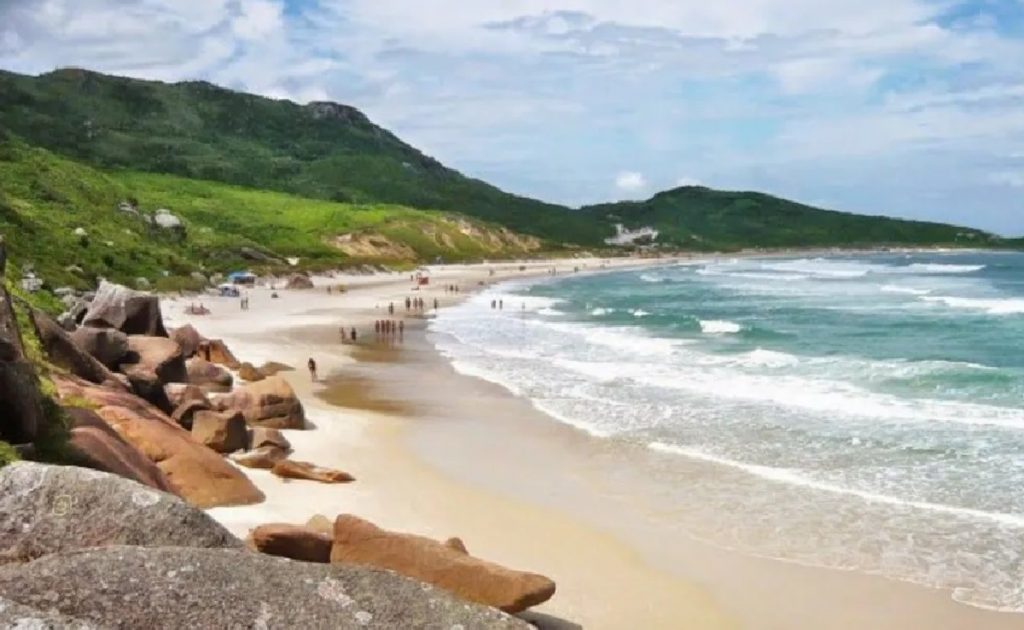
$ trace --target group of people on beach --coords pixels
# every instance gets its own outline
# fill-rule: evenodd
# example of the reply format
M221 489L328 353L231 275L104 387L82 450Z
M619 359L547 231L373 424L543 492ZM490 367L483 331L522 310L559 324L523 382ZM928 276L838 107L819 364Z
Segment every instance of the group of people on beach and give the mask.
M420 311L424 311L426 307L426 304L424 299L420 297L405 297L405 307L407 312L413 310ZM434 304L436 309L437 305L437 301L435 298Z
M445 285L445 293L459 293L461 288L456 284Z
M405 326L405 322L401 320L394 320L386 319L375 321L375 333L378 338L392 338L397 335L400 339L404 336Z
M240 298L240 306L241 310L246 311L250 309L250 300L249 296L245 295Z
M339 329L339 332L342 343L349 341L352 343L356 343L358 338L358 334L356 328L352 326L347 332L345 326L341 326Z

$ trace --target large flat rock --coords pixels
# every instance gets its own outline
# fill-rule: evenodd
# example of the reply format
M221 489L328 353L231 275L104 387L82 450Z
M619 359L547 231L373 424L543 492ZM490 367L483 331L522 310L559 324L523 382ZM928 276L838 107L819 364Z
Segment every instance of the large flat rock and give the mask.
M189 628L332 629L367 628L390 629L531 629L531 625L490 608L457 600L444 592L388 572L361 567L328 565L293 561L247 551L220 549L110 547L51 555L18 567L0 567L0 591L9 599L34 608L54 608L62 614L114 628L166 630Z
M24 561L59 552L104 545L223 547L239 548L244 544L205 513L175 496L118 476L89 469L67 466L55 466L26 462L17 462L0 469L0 564Z

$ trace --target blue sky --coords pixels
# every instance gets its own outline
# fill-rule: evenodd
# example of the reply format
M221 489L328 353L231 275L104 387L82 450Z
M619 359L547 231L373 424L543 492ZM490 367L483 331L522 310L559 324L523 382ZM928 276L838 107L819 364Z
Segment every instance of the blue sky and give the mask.
M404 139L451 166L515 192L572 205L616 199L640 198L683 183L765 191L842 210L952 221L1012 234L1024 234L1024 0L630 0L0 0L0 68L33 74L71 65L131 76L168 80L201 78L238 89L296 101L331 100L353 104Z

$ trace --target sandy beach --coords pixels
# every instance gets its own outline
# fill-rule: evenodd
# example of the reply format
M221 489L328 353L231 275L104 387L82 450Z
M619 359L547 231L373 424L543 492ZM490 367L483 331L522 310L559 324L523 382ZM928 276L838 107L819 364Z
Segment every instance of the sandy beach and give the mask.
M863 574L808 567L733 552L695 540L675 524L673 508L644 493L643 474L658 471L656 457L621 451L548 417L496 385L456 373L433 348L422 316L408 316L402 344L375 344L372 321L387 317L387 303L395 302L397 319L405 316L404 301L408 295L449 306L468 293L511 279L548 275L553 266L560 275L598 271L605 264L594 259L432 268L430 285L415 290L408 273L315 278L316 290L279 292L276 300L268 286L251 290L251 310L240 311L237 299L202 297L210 316L185 315L185 307L199 298L166 300L163 311L170 326L192 323L205 336L224 339L239 358L256 364L273 359L299 368L285 375L305 404L310 430L286 432L298 459L347 470L358 481L335 487L280 479L265 471L245 470L268 498L256 506L214 509L209 512L238 535L267 522L303 523L314 515L356 514L387 528L440 538L461 536L472 554L516 568L543 573L559 584L555 598L526 616L546 628L1013 628L1021 625L1021 616L982 610L953 602L949 593ZM339 327L358 327L360 344L340 341ZM320 381L312 384L303 365L312 356L319 363ZM670 261L615 260L606 266L666 264ZM459 296L446 293L443 286L454 283L463 288ZM326 286L345 286L345 292L327 293Z

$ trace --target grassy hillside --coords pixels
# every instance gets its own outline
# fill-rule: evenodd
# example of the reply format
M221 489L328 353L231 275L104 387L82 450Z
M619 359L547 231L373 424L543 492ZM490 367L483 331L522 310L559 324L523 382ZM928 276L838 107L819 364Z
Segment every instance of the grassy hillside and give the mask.
M98 276L131 284L139 276L166 288L183 285L194 271L207 274L251 267L283 271L291 268L283 259L298 256L302 268L327 268L367 262L405 263L442 257L452 260L524 255L538 250L539 240L514 234L507 229L458 216L389 205L343 204L178 177L122 171L106 172L13 140L0 141L0 233L7 237L12 260L33 268L52 286L91 287ZM145 219L159 208L166 208L183 221L184 230L161 229ZM138 214L117 209L127 199L138 204Z
M27 142L105 168L125 168L293 193L308 197L354 203L384 202L425 209L452 211L502 223L512 229L551 240L598 245L609 229L561 206L508 194L484 182L468 178L425 155L374 124L355 108L331 103L313 103L305 106L231 91L201 81L170 84L113 77L81 70L61 70L34 78L0 71L0 124Z
M602 222L620 223L631 229L649 225L660 231L659 241L691 249L734 249L752 247L770 248L812 246L942 245L982 247L1002 244L1000 240L979 230L941 224L853 214L824 210L760 193L719 191L701 187L683 187L657 194L647 201L606 204L583 208L585 213Z

